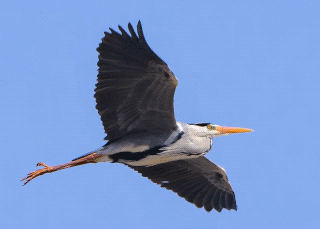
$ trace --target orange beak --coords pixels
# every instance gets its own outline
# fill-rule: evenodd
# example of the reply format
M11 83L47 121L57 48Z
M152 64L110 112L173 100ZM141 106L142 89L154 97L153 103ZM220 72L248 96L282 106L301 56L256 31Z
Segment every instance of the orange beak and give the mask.
M230 134L239 133L250 132L254 131L254 130L246 128L235 127L231 127L217 126L216 129L221 134Z

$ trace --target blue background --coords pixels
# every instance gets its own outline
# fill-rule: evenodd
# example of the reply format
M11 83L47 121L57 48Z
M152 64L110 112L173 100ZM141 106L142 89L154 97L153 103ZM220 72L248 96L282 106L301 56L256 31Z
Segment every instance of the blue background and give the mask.
M41 1L3 1L0 5L0 104L1 108L0 131L1 158L0 163L1 184L0 195L0 228L228 228L319 228L320 184L319 132L320 98L320 1L243 1L185 1L179 4L168 1ZM117 29L118 24L126 28L129 21L135 26L140 18L147 41L153 50L168 64L179 80L175 98L175 109L177 120L190 123L209 122L221 125L252 128L256 132L235 135L214 139L212 151L206 155L212 160L225 168L236 195L238 211L207 212L194 206L170 191L161 188L123 165L106 163L91 164L57 172L40 177L23 187L20 179L33 170L39 161L52 165L64 163L103 145L104 132L95 105L94 92L97 70L97 47L104 32L110 27Z

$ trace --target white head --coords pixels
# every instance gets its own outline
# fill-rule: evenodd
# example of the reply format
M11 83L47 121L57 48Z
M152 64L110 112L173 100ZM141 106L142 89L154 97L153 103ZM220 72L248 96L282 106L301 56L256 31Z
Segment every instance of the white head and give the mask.
M198 123L196 124L189 124L189 127L192 131L196 135L200 137L217 137L231 134L248 132L252 132L254 130L250 129L237 127L230 127L220 126L215 124L205 123Z

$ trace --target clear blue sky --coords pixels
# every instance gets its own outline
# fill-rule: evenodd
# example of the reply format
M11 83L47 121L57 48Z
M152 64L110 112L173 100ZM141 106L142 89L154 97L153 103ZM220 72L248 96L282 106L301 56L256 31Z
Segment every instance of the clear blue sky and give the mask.
M319 1L203 1L199 3L188 1L178 4L166 1L106 1L3 1L0 5L0 105L1 109L0 130L1 159L0 164L1 183L0 196L0 228L229 228L319 228L320 182L319 132L320 128L320 5ZM238 211L207 212L194 206L170 191L161 188L123 165L103 163L82 166L39 177L23 188L21 180L27 173L36 169L35 164L41 161L51 165L64 163L103 145L104 132L95 105L94 92L97 70L97 48L104 31L111 27L117 30L118 23L126 29L128 21L135 25L140 18L147 41L151 47L169 66L179 80L175 98L175 109L177 120L190 123L209 122L221 125L252 128L256 132L216 138L208 157L225 168L236 195Z

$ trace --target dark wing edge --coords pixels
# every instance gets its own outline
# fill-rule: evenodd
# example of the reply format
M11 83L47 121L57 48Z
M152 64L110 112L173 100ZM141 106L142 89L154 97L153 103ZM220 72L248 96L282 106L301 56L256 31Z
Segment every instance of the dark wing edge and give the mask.
M164 61L159 58L151 49L146 42L142 29L140 20L137 26L138 37L130 23L128 25L130 36L120 25L119 28L121 34L110 28L111 33L106 32L97 50L99 52L98 71L98 82L95 89L96 107L102 120L105 131L107 134L106 140L114 140L122 137L130 132L149 131L157 129L163 129L164 131L176 129L176 123L174 115L173 100L175 89L178 83L177 80Z
M235 195L224 170L202 155L200 158L174 161L147 167L140 166L128 166L131 168L148 178L153 182L158 184L165 188L174 192L199 208L203 207L208 213L213 209L219 212L221 212L223 208L230 210L232 209L237 210Z

